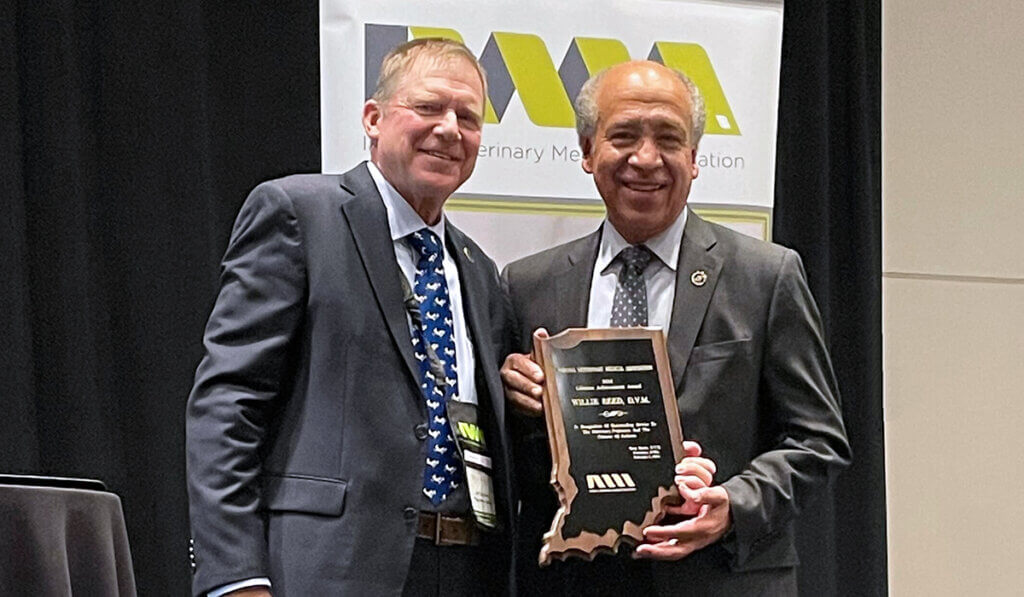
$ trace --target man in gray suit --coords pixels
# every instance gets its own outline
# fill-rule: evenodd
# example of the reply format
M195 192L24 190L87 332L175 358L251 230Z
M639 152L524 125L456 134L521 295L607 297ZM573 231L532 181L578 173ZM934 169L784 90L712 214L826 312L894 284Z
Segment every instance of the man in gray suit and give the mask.
M530 594L598 594L787 595L796 593L793 521L820 488L850 460L836 385L824 341L820 317L806 283L800 259L792 250L758 241L703 220L685 207L692 180L697 176L696 154L705 119L699 91L685 76L654 62L635 62L616 65L587 82L576 102L584 171L591 173L607 208L607 219L596 233L511 264L504 273L518 322L519 350L529 351L533 335L575 327L650 325L667 329L668 349L688 455L676 467L676 483L684 502L665 521L646 530L644 542L630 556L600 556L593 562L569 561L540 570L536 562L542 533L549 527L557 503L547 481L550 468L544 426L528 416L541 414L543 371L525 354L511 354L501 369L508 399L517 412L514 423L520 465L517 477L521 499L518 569L520 588Z
M473 55L463 45L443 40L420 40L401 45L384 59L375 95L364 105L362 123L372 145L370 160L339 176L301 175L265 182L252 191L238 216L223 263L221 287L204 338L205 351L187 407L186 435L194 584L196 595L462 595L507 591L510 574L510 485L503 396L498 370L508 340L507 305L493 261L443 216L443 203L472 173L479 146L484 113L485 77Z

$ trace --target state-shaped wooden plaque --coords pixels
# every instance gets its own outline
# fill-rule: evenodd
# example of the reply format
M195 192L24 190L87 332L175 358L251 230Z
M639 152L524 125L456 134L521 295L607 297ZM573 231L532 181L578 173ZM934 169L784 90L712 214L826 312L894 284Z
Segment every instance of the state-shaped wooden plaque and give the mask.
M624 544L636 545L643 541L642 530L664 518L666 507L682 502L674 483L674 466L683 456L683 438L663 331L651 328L573 329L545 339L535 338L535 356L546 373L544 405L552 464L551 482L558 496L559 507L549 531L545 534L539 560L541 565L573 556L591 560L601 552L614 553Z

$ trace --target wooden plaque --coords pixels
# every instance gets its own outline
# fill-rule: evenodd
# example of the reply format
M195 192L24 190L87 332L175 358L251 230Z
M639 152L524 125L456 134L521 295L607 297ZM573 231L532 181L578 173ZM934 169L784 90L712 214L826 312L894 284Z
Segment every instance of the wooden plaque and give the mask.
M546 373L544 405L552 464L551 482L561 504L545 537L539 557L541 566L572 556L591 560L601 552L615 553L623 543L634 545L642 542L642 530L664 518L666 506L681 503L674 481L674 466L683 456L682 433L663 331L653 328L618 328L610 329L569 329L548 339L535 339L535 356Z

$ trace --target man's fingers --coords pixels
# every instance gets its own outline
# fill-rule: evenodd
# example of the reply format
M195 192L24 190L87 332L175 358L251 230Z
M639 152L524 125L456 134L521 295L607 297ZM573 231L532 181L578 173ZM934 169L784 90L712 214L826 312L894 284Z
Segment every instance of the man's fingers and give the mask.
M506 359L500 371L500 375L502 380L507 401L516 411L529 416L540 416L543 411L542 399L543 395L543 389L542 385L544 378L542 369L525 354L511 354Z
M712 460L702 457L686 457L675 465L675 472L678 474L694 474L697 468L708 472L713 476L717 471L717 466Z
M711 459L698 456L687 456L676 465L674 481L680 494L685 499L681 510L681 514L691 516L697 514L703 501L703 491L712 485L717 466ZM700 447L694 441L688 448L689 453L699 453Z
M510 368L504 368L499 372L506 391L510 390L527 396L531 396L538 401L543 396L543 387L518 371Z
M702 449L699 443L692 441L688 440L684 440L683 445L684 453L685 457L699 457L702 453Z
M666 506L666 512L671 515L678 515L691 517L698 514L701 508L706 507L695 500L700 490L694 490L683 486L678 488L680 493L684 500L682 504L677 506Z
M707 487L707 484L705 480L694 475L676 475L674 478L675 483L681 492L687 490L695 491Z
M689 515L695 515L701 504L701 493L706 487L704 481L698 478L690 476L686 477L677 476L675 479L677 490L684 501L682 505L684 509L684 514Z
M643 533L645 542L653 544L673 540L677 542L684 541L692 537L695 532L696 523L694 519L690 519L669 525L653 525L644 529Z
M675 539L680 542L696 539L703 539L706 535L708 530L708 523L705 519L712 510L707 504L700 505L695 517L668 525L653 525L643 529L644 541L654 543Z
M697 515L702 506L692 501L688 500L680 506L671 507L671 510L666 510L671 514L679 516L691 517Z
M703 481L705 486L710 486L713 481L713 477L715 470L714 464L709 460L701 458L684 458L675 468L676 476L689 477L695 477Z
M701 504L706 505L712 508L728 507L729 503L729 499L727 491L721 486L713 486L698 491L694 497L695 501Z
M693 517L673 524L650 526L643 530L644 544L636 549L637 557L660 559L679 559L720 539L729 528L729 501L727 492L720 486L692 490L684 483L680 491L685 496L685 492L693 492L693 498L686 497L686 502L681 506L672 508L672 514L693 514ZM691 509L696 506L696 513Z
M729 503L728 494L721 486L705 487L691 487L696 481L677 478L676 485L680 494L685 500L684 505L691 504L696 504L708 508L724 508L728 509Z
M696 549L693 545L686 543L679 543L675 539L651 544L642 544L636 548L635 553L638 557L650 559L669 561L682 559L687 556Z
M701 492L706 486L702 480L694 477L677 477L675 478L676 487L684 501L680 508L679 514L689 516L696 515L701 506L698 500Z
M504 378L505 373L517 373L535 384L543 384L545 377L542 369L528 354L512 353L506 358L501 370Z
M503 383L506 399L517 412L530 416L539 416L543 414L543 401L545 376L543 370L533 359L530 354L514 353L507 356L500 370L500 375ZM549 333L543 328L538 328L533 334L539 338L547 338Z

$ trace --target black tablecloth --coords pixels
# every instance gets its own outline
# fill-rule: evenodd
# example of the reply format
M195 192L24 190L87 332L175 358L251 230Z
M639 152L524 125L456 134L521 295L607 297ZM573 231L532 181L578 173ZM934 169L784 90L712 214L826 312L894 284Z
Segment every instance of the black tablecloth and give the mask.
M13 485L0 485L0 595L79 596L135 596L136 592L130 553L121 503L117 495L108 492L78 489Z

